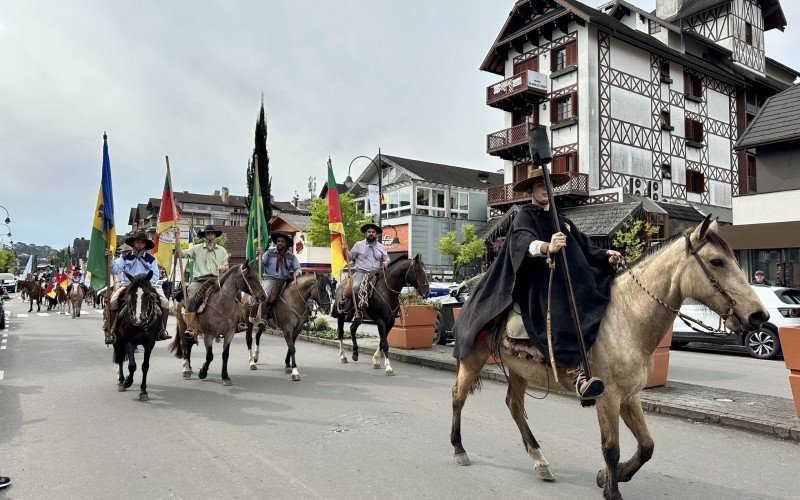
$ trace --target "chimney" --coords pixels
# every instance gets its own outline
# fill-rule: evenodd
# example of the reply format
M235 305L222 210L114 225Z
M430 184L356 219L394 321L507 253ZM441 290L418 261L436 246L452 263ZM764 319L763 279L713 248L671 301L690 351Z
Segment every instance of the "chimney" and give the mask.
M299 200L299 196L296 194L295 194L292 199L292 203L295 208L298 208Z
M218 190L216 190L213 192L213 196L217 196L218 198L220 195L220 191Z
M226 187L222 187L221 190L221 196L222 202L223 204L227 204L229 199L229 189Z
M683 6L686 0L656 0L656 15L658 18L665 19L669 18L679 13Z

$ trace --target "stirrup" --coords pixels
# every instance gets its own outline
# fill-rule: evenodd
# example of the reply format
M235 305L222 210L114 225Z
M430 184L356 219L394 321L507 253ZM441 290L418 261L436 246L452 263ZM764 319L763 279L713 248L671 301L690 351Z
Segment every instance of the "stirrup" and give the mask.
M581 374L576 381L575 386L576 392L582 402L587 401L594 400L602 395L604 391L604 384L602 380L596 377L594 377L587 379L584 374Z

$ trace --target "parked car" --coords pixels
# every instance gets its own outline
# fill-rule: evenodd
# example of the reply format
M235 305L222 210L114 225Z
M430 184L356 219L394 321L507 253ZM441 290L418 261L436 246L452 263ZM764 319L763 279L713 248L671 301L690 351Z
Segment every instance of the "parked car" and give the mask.
M8 293L15 293L17 290L17 278L13 274L9 273L0 273L0 286L4 286Z
M757 330L737 334L724 329L729 334L724 337L717 337L692 330L680 318L676 318L673 327L672 345L678 347L684 346L691 342L699 342L711 344L745 346L752 357L763 359L774 359L782 352L777 328L785 326L800 326L800 290L786 287L755 285L750 285L769 313L770 319ZM699 320L708 325L716 327L720 322L720 317L708 308L690 299L686 299L681 307L681 312Z
M441 300L441 307L437 315L435 330L434 343L441 345L446 345L449 341L454 339L453 328L455 322L453 314L453 309L462 306L468 299L472 290L483 275L481 275L471 278L456 286L451 286L448 296Z

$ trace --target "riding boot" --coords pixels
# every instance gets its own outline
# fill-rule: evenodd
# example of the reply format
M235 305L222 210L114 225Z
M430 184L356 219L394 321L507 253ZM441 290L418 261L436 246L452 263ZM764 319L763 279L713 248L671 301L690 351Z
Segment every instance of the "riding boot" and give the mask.
M105 337L105 345L111 345L115 343L116 337L113 331L114 325L118 311L116 310L109 309L108 316L107 320L108 322L104 331Z
M163 307L161 317L161 329L158 336L157 341L167 340L173 338L169 334L166 328L167 327L167 323L169 316L169 309Z
M602 395L604 391L604 384L601 379L595 377L587 378L586 374L579 368L567 370L568 374L572 377L572 381L575 387L576 393L581 401L582 406L594 406L594 400Z
M187 327L184 333L184 336L192 341L198 345L197 336L200 332L197 326L197 312L189 312L187 311L182 314L186 323Z

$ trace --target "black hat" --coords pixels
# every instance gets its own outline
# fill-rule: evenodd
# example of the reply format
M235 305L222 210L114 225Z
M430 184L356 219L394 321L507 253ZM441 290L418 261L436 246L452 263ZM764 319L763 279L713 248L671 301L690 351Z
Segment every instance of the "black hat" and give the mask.
M293 240L292 236L286 233L280 232L273 232L270 236L270 237L273 242L273 243L277 244L277 239L279 238L283 238L288 246L293 244Z
M132 235L125 239L125 243L131 247L134 247L135 240L145 240L145 250L149 250L154 248L155 244L147 235L143 230L138 230L132 234Z
M755 273L755 275L765 275L764 271L760 270L757 270Z
M204 238L206 233L208 232L212 232L216 234L216 237L220 237L223 233L222 231L218 230L217 231L213 225L208 225L202 230L197 232L197 236L201 238Z
M367 224L362 225L360 229L362 233L367 233L365 232L369 229L374 229L378 234L382 234L382 228L379 226L375 224L371 223L367 223Z

